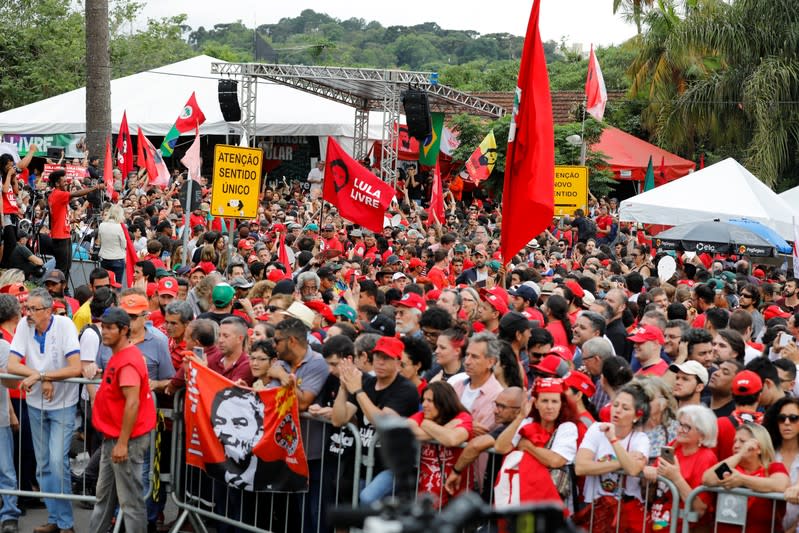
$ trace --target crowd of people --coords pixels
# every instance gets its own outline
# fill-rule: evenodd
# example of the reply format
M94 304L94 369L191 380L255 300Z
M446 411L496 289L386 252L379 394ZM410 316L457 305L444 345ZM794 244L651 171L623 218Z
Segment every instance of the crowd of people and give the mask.
M747 488L755 492L784 492L788 505L750 498L746 525L775 522L775 531L795 531L799 517L799 407L796 373L799 360L799 282L777 266L754 264L746 257L672 253L678 269L666 280L657 267L666 254L653 249L646 229L618 221L615 199L592 199L588 208L554 221L513 258L499 257L502 211L491 199L448 190L445 220L428 221L424 207L423 175L397 181L398 195L379 234L352 225L318 197L323 165L312 171L314 194L307 194L299 182L275 189L264 187L257 219L236 221L231 230L209 211L209 186L200 179L203 202L186 217L184 200L178 195L185 177L176 172L166 190L149 186L146 174L117 177L114 198L86 199L103 187L69 180L60 171L29 181L20 165L3 158L4 246L26 248L43 269L18 268L9 263L0 280L0 365L22 381L4 381L12 397L0 409L0 483L56 493L70 486L69 448L78 433L95 453L86 475L98 481L92 531L104 531L121 501L127 532L159 528L165 502L150 489L147 435L156 427L151 395L166 403L185 386L186 361L205 365L244 388L295 387L300 410L338 427L354 422L365 450L375 438L374 420L386 414L403 416L421 444L418 489L442 507L464 490L479 490L488 500L507 505L547 496L561 499L575 521L596 531L658 529L673 519L659 476L674 483L682 500L698 485ZM323 475L323 455L343 456L353 447L331 433L318 445L305 443L311 477L304 522L316 528L324 485L361 482ZM360 501L368 505L393 493L394 477L378 460L370 483L360 483ZM35 533L73 530L72 506L67 500L45 499L49 521ZM706 492L693 502L697 529L713 527L716 499ZM70 260L83 254L97 261L85 285L70 285ZM36 456L15 460L13 442L22 417ZM15 496L3 496L2 532L15 532L20 511ZM45 223L32 243L6 208L32 213L33 228ZM99 387L62 382L79 376L104 379ZM130 245L135 249L132 280L127 278ZM85 433L75 426L77 414L90 422ZM486 461L489 449L504 460ZM741 530L739 526L719 525L721 531Z

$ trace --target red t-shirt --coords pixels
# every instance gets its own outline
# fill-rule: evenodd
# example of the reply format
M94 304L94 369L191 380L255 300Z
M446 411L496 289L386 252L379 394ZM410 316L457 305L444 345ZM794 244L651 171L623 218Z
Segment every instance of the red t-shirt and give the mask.
M664 375L669 368L669 366L663 359L659 359L657 363L640 369L636 373L636 375L644 376L648 375L657 376L659 377Z
M763 413L747 411L741 411L736 409L731 416L735 417L739 422L738 426L735 426L728 416L717 419L717 425L718 431L716 453L718 461L724 460L733 454L732 450L736 431L739 426L748 421L759 424L762 424Z
M444 271L439 268L434 266L430 270L427 275L428 279L432 282L435 287L440 290L448 286L448 280L446 275Z
M553 345L558 346L569 347L568 339L563 324L558 320L554 320L546 325L546 330L550 332L553 338Z
M712 449L701 447L693 454L685 456L680 445L676 445L674 454L680 466L681 475L692 489L702 484L702 478L705 472L717 463L716 456ZM671 523L671 495L667 492L662 494L659 487L657 496L651 507L651 517L653 525L663 524L667 525ZM703 503L707 506L707 510L696 524L707 525L712 524L713 510L715 502L714 494L709 492L701 492L698 496ZM681 520L678 524L678 532L682 529Z
M66 239L70 238L70 224L68 218L68 205L70 197L70 193L59 189L55 189L51 193L48 201L49 203L51 218L51 238L56 239Z
M15 193L14 193L12 189L3 192L2 197L3 215L19 215L20 212Z

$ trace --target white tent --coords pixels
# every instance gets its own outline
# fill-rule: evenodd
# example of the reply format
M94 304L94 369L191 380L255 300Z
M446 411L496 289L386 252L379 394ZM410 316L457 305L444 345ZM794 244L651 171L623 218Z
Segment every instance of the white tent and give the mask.
M793 241L792 218L797 215L792 206L737 162L730 158L659 187L622 201L619 208L619 220L653 224L674 225L716 219L726 220L743 217L758 221L772 228L787 240Z
M796 206L797 211L799 211L799 185L784 192L779 194L779 197L786 201L790 206Z
M206 122L199 128L202 135L216 135L237 134L241 131L238 125L231 126L224 121L218 102L218 82L220 76L211 75L211 63L220 61L204 55L111 81L112 130L116 134L124 111L126 111L131 133L135 135L137 127L141 127L145 135L164 136L173 124L192 92L196 92L197 102L206 117ZM286 86L260 81L257 87L257 105L256 124L258 136L330 136L352 138L356 113L352 107ZM0 132L6 134L22 134L29 135L85 132L85 88L81 88L15 109L0 113ZM368 137L374 140L382 137L382 113L371 112Z

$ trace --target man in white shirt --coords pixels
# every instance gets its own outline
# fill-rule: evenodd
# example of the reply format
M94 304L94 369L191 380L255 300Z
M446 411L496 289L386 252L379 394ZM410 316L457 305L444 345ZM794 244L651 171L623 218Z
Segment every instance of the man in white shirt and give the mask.
M19 385L27 394L27 401L37 467L37 478L43 492L71 494L70 468L68 454L75 427L76 409L78 398L78 384L60 382L65 379L81 376L80 350L77 330L71 320L64 316L53 315L53 298L46 289L39 288L31 291L25 306L26 318L18 324L10 349L8 367L9 373L25 377ZM43 498L49 514L47 524L34 529L34 533L73 532L73 515L70 500Z
M312 200L320 197L322 193L322 184L324 176L325 160L318 160L316 167L311 169L307 177L307 180L310 185L310 195Z

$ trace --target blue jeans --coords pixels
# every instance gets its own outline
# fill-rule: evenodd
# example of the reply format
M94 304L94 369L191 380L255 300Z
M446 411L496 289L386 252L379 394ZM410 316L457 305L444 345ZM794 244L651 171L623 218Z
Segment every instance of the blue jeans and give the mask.
M0 427L0 488L13 490L16 489L17 482L14 459L14 444L12 431L10 427ZM20 511L17 505L17 496L2 495L2 507L0 510L0 523L7 521L17 521L20 515Z
M42 410L28 405L34 449L37 463L36 475L42 492L71 494L71 475L68 455L75 428L76 405L54 410ZM61 529L73 528L73 515L71 502L66 500L43 498L48 512L48 523L55 524Z
M385 469L374 476L371 482L362 489L359 496L359 503L363 506L368 506L381 500L392 493L394 484L393 474L389 469Z
M101 259L100 266L106 270L114 272L116 283L123 283L123 278L125 271L125 259L116 259L112 260L106 259ZM131 286L133 280L127 280L125 287L126 286Z

